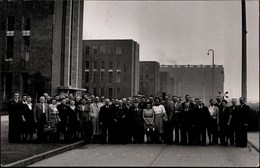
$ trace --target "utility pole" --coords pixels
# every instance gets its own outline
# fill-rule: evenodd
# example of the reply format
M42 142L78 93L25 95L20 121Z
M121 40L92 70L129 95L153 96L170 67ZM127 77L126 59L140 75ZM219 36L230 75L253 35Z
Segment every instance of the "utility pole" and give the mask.
M245 0L241 0L242 14L242 97L244 97L247 102L247 38L246 21L246 4Z
M210 51L212 52L212 99L214 96L214 50L213 49L209 49L207 53L208 56Z

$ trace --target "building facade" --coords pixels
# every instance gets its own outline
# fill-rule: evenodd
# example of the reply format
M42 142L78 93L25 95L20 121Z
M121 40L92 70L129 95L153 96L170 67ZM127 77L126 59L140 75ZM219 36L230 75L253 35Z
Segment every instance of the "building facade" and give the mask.
M83 40L83 68L82 85L88 92L90 94L112 98L120 98L133 96L137 94L139 90L139 44L132 40Z
M158 62L154 61L140 61L140 80L139 93L142 95L150 96L151 95L155 96L159 96L160 82L160 65Z
M160 71L160 76L159 80L160 82L160 86L159 93L160 95L167 94L168 91L169 93L169 91L171 87L170 88L169 77L169 72L165 71L164 72Z
M81 89L82 65L81 65L82 49L83 5L83 0L79 0L75 1L71 0L52 0L40 1L34 0L28 1L4 0L0 2L0 9L1 13L0 20L1 27L0 34L1 75L1 88L0 101L3 102L11 98L14 91L18 91L22 94L29 94L36 100L45 92L51 95L62 93L85 91Z
M218 94L219 91L223 93L224 87L224 67L221 65L215 65L213 70L213 65L161 65L160 70L161 76L160 80L162 84L161 86L160 93L165 92L170 95L174 95L181 96L183 101L186 94L190 95L191 97L195 97L202 98L206 104L211 98L215 98ZM214 76L213 74L214 71Z

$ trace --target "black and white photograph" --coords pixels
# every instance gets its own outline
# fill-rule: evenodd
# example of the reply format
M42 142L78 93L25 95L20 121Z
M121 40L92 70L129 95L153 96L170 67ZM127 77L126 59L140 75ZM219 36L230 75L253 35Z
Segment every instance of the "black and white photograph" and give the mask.
M201 0L0 0L0 102L1 124L1 167L153 167L259 167L259 141L260 119L259 105L260 21L260 0L215 0L211 1Z

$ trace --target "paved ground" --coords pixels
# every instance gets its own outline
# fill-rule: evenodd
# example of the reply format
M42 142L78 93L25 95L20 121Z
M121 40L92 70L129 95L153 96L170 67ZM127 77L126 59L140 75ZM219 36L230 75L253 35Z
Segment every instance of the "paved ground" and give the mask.
M40 143L42 144L36 143L9 143L8 140L8 116L1 116L1 165L3 166L17 161L23 159L48 151L54 149L67 145L68 144L62 143ZM36 135L34 138L36 139Z
M248 135L248 141L249 141L259 149L259 132L249 132Z
M72 150L41 161L31 165L32 166L174 166L178 167L182 166L191 167L202 167L206 166L215 167L255 167L259 166L259 153L253 148L250 145L246 148L215 146L209 146L205 147L197 146L187 146L156 144L138 144L116 145L97 145L90 144L83 147ZM8 118L7 116L1 116L1 164L5 165L9 163L51 150L68 144L56 144L52 143L46 144L10 144L7 142ZM248 137L249 141L253 143L259 148L259 132L249 132Z
M31 165L32 166L174 166L181 167L179 166L192 167L257 167L259 164L259 153L255 150L249 147L245 148L215 146L186 146L158 144L129 144L125 145L87 145L81 148L75 149L41 161Z

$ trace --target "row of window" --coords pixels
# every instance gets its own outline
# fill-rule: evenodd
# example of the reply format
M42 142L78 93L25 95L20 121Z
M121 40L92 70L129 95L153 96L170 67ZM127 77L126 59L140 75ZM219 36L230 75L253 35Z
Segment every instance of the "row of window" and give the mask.
M212 69L213 65L208 65L210 66L206 65L162 65L159 67L166 68L176 68L174 67L180 68L185 67L186 68L190 67L191 68L195 67L199 68L203 67L201 68L211 67ZM216 68L220 67L218 65L214 65L215 69Z
M15 27L15 16L8 16L6 19L6 24L5 24L7 28L7 31L14 31ZM23 16L22 19L22 30L26 30L26 31L30 30L31 20L30 21L30 16Z
M6 36L6 49L5 60L13 60L14 50L14 36ZM30 36L23 36L23 40L21 44L21 52L24 53L26 58L29 58L29 54L30 42Z
M99 72L95 71L92 71L94 72L90 74L89 70L88 72L87 70L85 73L85 82L88 83L88 82L99 83L107 82L106 78L107 79L108 77L108 83L112 83L114 81L117 83L120 83L121 81L121 72L116 72L116 75L114 80L113 78L113 72L109 72L107 73L103 71Z
M106 69L106 62L104 61L99 61L101 62L97 61L89 62L90 61L85 61L85 69L90 69L90 64L92 64L92 69L99 69L100 66L100 69ZM109 61L108 64L108 69L113 69L113 61ZM117 69L121 69L121 61L117 61L116 63L116 67ZM99 67L98 65L99 63Z
M104 95L106 95L105 90L107 89L108 95L108 96L111 100L112 97L119 97L121 96L121 92L120 88L117 88L115 89L116 91L115 95L113 95L113 88L93 88L90 89L86 88L88 92L94 94L94 95L98 95L108 97Z
M122 53L122 48L119 46L109 46L101 45L103 46L92 45L94 46L89 47L91 46L86 46L86 53L87 55L92 54L113 54L115 53L117 55L121 55Z

